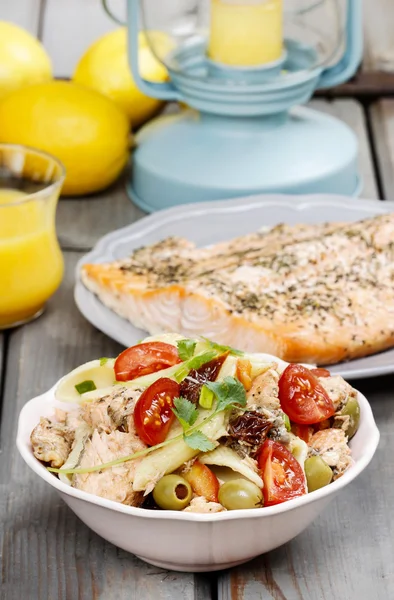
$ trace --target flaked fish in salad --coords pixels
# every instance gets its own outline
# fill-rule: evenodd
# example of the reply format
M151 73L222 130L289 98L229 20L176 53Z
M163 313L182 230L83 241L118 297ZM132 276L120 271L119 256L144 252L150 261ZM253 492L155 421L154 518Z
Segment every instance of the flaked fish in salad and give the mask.
M80 490L135 507L205 513L272 506L314 491L339 478L353 463L348 443L357 431L361 414L356 392L341 376L331 376L329 371L296 364L290 364L267 354L249 354L203 339L185 339L175 333L146 339L121 353L116 359L102 358L83 365L64 377L56 388L53 415L42 417L30 435L34 455L64 483Z

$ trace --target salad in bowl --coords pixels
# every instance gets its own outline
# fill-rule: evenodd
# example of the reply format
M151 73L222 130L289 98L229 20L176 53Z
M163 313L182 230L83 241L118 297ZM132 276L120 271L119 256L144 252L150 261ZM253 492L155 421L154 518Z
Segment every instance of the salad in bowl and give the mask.
M376 451L379 435L368 400L338 376L331 376L328 371L304 365L290 365L268 354L246 354L204 339L186 339L174 333L146 339L121 353L116 359L101 358L82 365L61 379L52 389L26 403L19 417L17 447L30 469L56 491L83 522L106 540L156 566L181 571L211 571L232 567L273 549L293 539L315 519L336 495L365 469Z
M358 394L341 376L331 376L329 371L304 365L288 364L270 355L244 353L205 339L186 339L176 334L164 334L146 339L121 353L116 359L101 358L82 365L64 377L55 388L51 414L44 414L31 430L30 439L32 453L51 475L70 488L114 502L148 511L177 511L185 513L222 513L247 509L263 511L312 493L339 480L354 464L349 442L356 435L360 422L360 406Z

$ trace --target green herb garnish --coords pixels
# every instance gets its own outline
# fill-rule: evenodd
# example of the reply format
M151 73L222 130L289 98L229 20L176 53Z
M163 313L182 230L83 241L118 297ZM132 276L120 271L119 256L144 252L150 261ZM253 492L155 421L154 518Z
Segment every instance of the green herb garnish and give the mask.
M84 394L84 393L96 390L97 388L93 380L86 380L76 385L75 384L75 388L79 394Z
M199 415L199 411L192 402L182 397L174 399L175 408L172 409L174 413L181 425L183 430L183 438L186 444L193 449L203 451L213 450L216 446L205 434L197 429L193 431L191 429L195 423ZM199 428L206 420L198 425Z
M213 392L217 400L215 412L220 412L229 408L237 408L246 406L247 400L245 389L239 380L230 376L226 376L222 382L206 382L205 384L207 388Z
M229 346L219 344L208 339L204 337L203 336L204 341L213 349L220 353L223 353L228 352L233 355L238 356L243 356L244 354L245 353L241 351L233 348Z
M181 360L185 361L193 357L197 342L193 340L189 339L184 339L177 342L178 353Z
M188 361L187 365L188 365L189 370L197 370L206 363L211 361L212 360L217 356L217 352L213 351L208 351L201 354L197 355Z
M184 440L187 445L193 449L202 451L203 452L207 452L213 450L217 445L208 438L205 434L200 431L195 431L190 434L184 434Z
M193 426L196 421L198 417L198 411L194 404L188 400L182 397L174 399L174 405L173 412L181 424L184 431Z
M100 366L104 366L110 359L106 357L103 357L99 359L100 363Z
M212 390L208 389L205 385L203 385L200 392L199 403L199 404L202 408L210 410L212 407L214 398L214 394Z
M191 370L197 370L206 363L210 361L218 355L215 351L208 351L201 354L199 354L183 363L179 368L174 374L174 377L179 384L183 379L185 379Z
M228 376L221 382L209 382L205 385L212 390L217 400L215 408L207 417L197 424L199 410L189 401L183 398L179 398L174 401L175 406L174 413L177 417L182 425L183 433L180 434L161 443L124 457L119 458L113 461L90 467L69 469L48 468L50 472L69 474L84 474L98 471L116 466L135 459L140 458L154 451L167 446L182 439L192 448L204 452L212 450L217 445L200 430L219 413L230 408L237 408L246 406L246 393L241 383L235 378Z

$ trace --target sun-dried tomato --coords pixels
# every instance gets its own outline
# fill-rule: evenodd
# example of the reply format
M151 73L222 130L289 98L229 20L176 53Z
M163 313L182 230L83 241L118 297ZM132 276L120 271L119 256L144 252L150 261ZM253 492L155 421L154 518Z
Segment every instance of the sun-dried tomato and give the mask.
M247 444L253 447L253 453L257 453L259 449L264 442L269 432L273 426L271 422L266 419L262 414L256 411L247 411L230 423L230 434L233 439Z
M198 370L191 370L187 377L180 383L180 395L185 398L196 404L198 403L202 386L207 382L216 380L224 361L228 354L223 354L202 365Z

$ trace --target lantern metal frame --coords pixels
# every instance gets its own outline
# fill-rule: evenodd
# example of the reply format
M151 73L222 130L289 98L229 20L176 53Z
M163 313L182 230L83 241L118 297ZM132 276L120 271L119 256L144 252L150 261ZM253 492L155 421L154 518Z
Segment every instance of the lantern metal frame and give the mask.
M357 196L362 186L358 171L358 143L355 135L344 123L330 116L303 106L312 96L316 89L327 89L343 83L354 75L362 59L363 47L361 0L347 0L345 52L337 63L329 67L315 66L316 58L312 48L293 40L285 40L286 53L299 62L300 68L288 77L278 77L284 59L261 68L239 70L221 65L213 77L195 78L189 76L193 63L205 57L205 49L187 45L177 49L176 62L183 67L177 71L168 64L169 82L153 83L142 79L139 70L139 0L128 0L128 45L130 66L136 85L147 95L169 101L181 101L191 108L176 115L161 116L146 125L137 133L133 161L133 173L127 187L131 200L148 212L180 204L264 193L314 194L325 193ZM222 85L228 75L238 80L235 86Z

